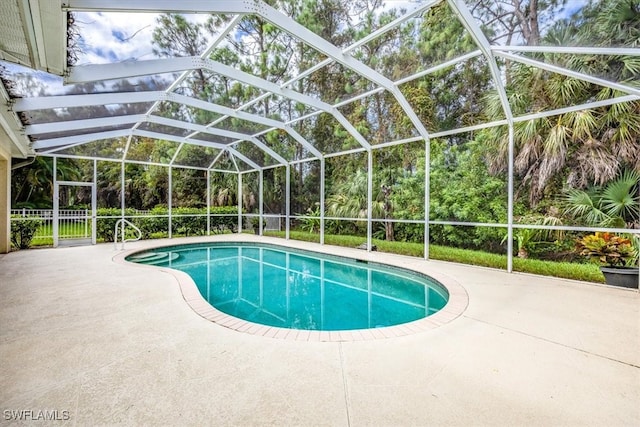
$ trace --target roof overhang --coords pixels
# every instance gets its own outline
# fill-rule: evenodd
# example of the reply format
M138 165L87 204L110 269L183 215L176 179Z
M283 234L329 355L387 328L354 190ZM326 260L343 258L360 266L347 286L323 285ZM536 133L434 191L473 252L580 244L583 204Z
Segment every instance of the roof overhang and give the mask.
M62 9L61 0L3 0L0 10L0 60L20 65L58 75L63 75L67 67L66 47L67 43L67 14ZM30 147L30 142L17 115L11 109L12 101L4 85L0 82L0 148L15 158L24 158L34 155L34 151Z
M67 15L62 9L61 0L3 0L0 10L0 59L58 75L63 75L66 69L67 61L66 51L67 37Z
M24 158L35 155L34 151L30 146L30 140L26 135L23 127L16 113L11 110L11 106L12 102L2 82L0 82L0 150L10 154L11 157Z

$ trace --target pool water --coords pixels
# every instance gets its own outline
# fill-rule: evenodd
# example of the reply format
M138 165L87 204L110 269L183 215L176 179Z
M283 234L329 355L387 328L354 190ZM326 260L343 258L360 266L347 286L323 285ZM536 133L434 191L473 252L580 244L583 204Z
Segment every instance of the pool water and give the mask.
M181 270L193 279L203 297L215 308L229 315L259 324L293 329L330 331L374 328L396 325L420 319L439 311L448 302L447 290L430 277L400 269L339 257L269 245L216 243L167 247L131 255L126 260Z

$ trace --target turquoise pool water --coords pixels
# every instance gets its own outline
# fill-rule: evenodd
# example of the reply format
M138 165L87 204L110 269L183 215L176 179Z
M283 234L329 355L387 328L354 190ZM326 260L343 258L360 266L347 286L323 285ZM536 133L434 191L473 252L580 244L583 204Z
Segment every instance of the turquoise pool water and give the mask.
M194 281L203 297L215 308L227 314L255 323L285 328L326 331L364 329L396 325L424 318L442 309L448 300L447 291L433 279L405 270L339 257L269 245L225 243L165 247L128 256L128 261L173 268L187 273Z

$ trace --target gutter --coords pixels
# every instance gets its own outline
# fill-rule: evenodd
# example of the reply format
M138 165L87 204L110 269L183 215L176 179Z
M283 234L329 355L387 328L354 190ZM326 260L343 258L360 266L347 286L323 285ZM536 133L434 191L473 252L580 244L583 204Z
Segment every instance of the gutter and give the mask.
M36 156L31 156L26 159L23 160L16 163L13 162L13 159L11 165L11 169L12 171L31 164L35 162Z

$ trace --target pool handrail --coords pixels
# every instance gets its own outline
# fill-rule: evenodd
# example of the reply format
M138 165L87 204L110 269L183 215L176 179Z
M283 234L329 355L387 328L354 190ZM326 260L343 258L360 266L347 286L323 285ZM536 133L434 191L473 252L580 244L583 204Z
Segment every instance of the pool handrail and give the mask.
M135 225L127 219L121 218L116 223L114 231L114 246L116 251L118 248L118 235L120 230L121 236L121 250L124 250L124 246L126 242L137 241L141 239L142 233L140 229ZM139 237L132 239L125 239L125 226L127 225L131 226L137 233Z

